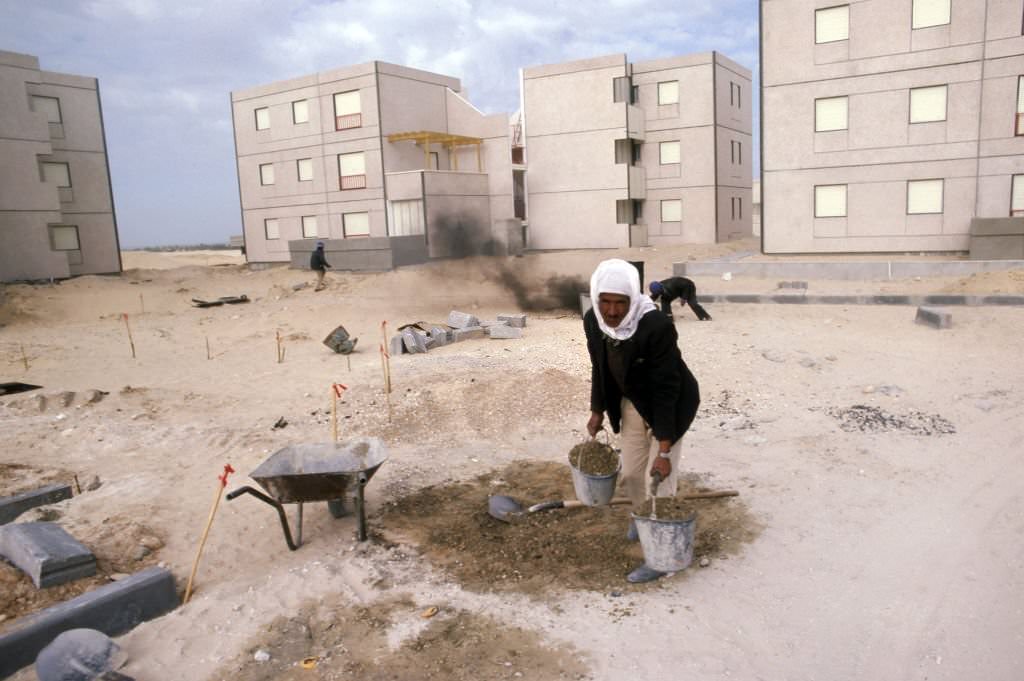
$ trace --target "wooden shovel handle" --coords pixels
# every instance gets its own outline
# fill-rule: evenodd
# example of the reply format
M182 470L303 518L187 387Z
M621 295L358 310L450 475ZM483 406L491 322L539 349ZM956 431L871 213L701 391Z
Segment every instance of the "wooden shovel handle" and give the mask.
M701 492L684 495L680 497L683 500L693 500L739 496L739 492L735 490L718 490L720 491ZM583 507L587 505L578 500L568 500L563 502L560 508L570 509ZM625 505L633 503L629 498L614 498L606 505L610 506Z

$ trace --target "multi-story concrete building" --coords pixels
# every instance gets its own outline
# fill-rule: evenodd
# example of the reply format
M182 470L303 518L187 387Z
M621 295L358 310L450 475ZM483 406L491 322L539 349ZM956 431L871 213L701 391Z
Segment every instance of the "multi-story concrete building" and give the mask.
M528 228L527 246L534 249L607 248L684 243L710 243L751 235L751 72L715 52L633 63L623 54L523 69L522 84Z
M861 0L845 3L834 0L761 0L762 242L765 253L834 252L962 251L969 249L972 218L1004 218L1024 212L1024 37L1022 33L1023 0Z
M509 119L506 114L484 115L463 98L458 79L381 62L370 62L235 92L231 95L246 255L251 263L289 262L304 267L316 240L325 240L331 266L347 269L384 269L436 257L504 250L522 234L520 224L514 217Z
M73 275L121 272L121 263L97 79L42 71L35 56L0 51L0 281L32 280L69 277Z

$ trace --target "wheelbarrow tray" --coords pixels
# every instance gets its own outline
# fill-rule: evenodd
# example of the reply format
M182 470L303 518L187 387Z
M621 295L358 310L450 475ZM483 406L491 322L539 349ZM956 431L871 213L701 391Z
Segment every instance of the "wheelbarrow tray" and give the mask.
M335 500L344 497L355 484L368 482L387 457L380 441L374 438L354 438L343 442L333 443L315 443L291 445L279 450L250 473L250 477L282 504Z

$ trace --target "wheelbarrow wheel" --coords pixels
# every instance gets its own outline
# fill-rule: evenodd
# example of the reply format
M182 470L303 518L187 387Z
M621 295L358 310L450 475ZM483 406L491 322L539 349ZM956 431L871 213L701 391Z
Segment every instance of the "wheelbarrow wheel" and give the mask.
M327 501L328 509L333 518L342 518L351 515L351 512L346 509L344 503L344 499L336 499Z

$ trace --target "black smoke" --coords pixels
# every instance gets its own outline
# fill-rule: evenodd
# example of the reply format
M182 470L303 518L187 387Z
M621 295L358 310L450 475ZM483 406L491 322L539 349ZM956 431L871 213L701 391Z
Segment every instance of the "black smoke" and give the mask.
M532 281L530 276L519 271L508 263L503 263L498 267L496 279L513 294L521 310L529 311L579 310L579 294L589 292L589 284L580 276L553 275Z

